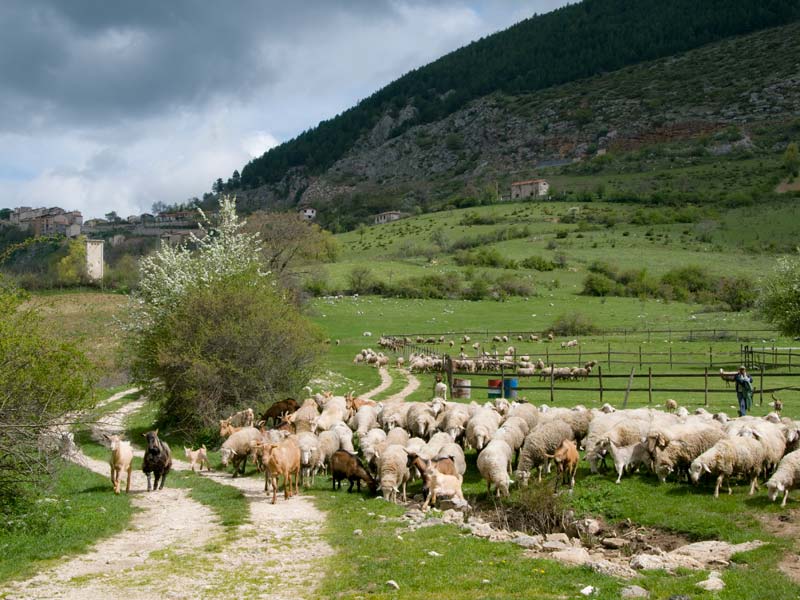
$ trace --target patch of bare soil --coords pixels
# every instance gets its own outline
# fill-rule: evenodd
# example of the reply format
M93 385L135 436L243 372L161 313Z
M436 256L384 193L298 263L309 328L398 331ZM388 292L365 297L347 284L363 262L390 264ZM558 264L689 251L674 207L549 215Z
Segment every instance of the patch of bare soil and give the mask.
M365 399L369 399L381 393L390 387L393 382L391 375L385 367L380 367L379 372L381 379L381 384L365 393L359 395L360 398Z
M408 383L401 391L385 399L384 402L388 403L391 402L402 402L419 388L420 382L418 378L412 374L406 369L401 369L402 373L407 377Z
M758 518L767 531L777 536L793 540L797 549L797 541L800 537L800 509L790 509L778 514L760 514ZM780 570L790 578L794 582L800 583L800 553L795 552L786 554L778 565Z

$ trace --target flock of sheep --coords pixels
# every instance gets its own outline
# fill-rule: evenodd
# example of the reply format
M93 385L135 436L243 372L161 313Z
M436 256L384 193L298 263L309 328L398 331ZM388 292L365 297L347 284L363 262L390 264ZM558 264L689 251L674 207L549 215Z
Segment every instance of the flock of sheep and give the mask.
M760 477L770 477L767 486L772 500L782 493L784 506L789 492L800 479L800 423L780 416L777 412L761 417L728 418L724 413L713 415L701 408L693 414L669 400L665 411L647 408L616 410L608 404L599 409L542 407L500 399L483 404L446 402L446 386L439 382L432 401L380 403L350 395L317 394L298 405L283 404L284 411L272 411L271 419L281 425L273 429L252 426L252 411L245 413L245 422L238 427L223 421L220 430L230 435L221 448L223 465L234 464L234 476L242 471L249 457L267 473L265 489L272 488L274 503L277 493L277 475L283 476L285 497L291 496L291 479L313 483L316 473L330 471L335 485L346 479L360 487L361 482L390 501L407 500L406 485L415 479L423 479L423 490L429 494L426 505L446 496L463 502L461 486L467 466L465 451L476 450L478 469L490 493L507 496L513 483L526 487L534 475L539 482L554 462L568 487L573 488L580 449L594 474L610 459L619 484L624 474L635 469L652 471L662 482L669 478L697 482L706 475L715 478L715 498L722 484L738 477L745 480L754 494Z

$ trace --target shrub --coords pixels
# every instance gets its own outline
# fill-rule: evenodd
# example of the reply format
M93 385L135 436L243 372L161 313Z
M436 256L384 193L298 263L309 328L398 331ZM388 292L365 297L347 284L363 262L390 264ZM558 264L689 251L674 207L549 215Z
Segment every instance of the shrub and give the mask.
M717 291L717 299L725 303L733 311L738 312L747 309L752 308L755 304L757 297L757 290L755 285L751 279L739 276L733 277L724 277L720 279Z
M352 293L366 294L374 292L377 285L377 281L371 269L366 266L356 266L352 268L347 277L349 289Z
M548 330L557 335L563 336L580 335L592 335L597 334L600 330L589 317L580 313L572 313L559 316Z
M137 377L157 378L163 382L161 420L196 435L210 429L222 418L246 405L251 406L280 395L296 393L310 377L321 352L322 333L299 313L272 279L246 272L203 286L195 286L185 294L181 303L158 323L147 338L148 361L138 361Z
M796 336L800 335L800 260L797 256L780 258L773 272L764 280L758 303L759 311L763 318L778 327L784 335Z
M623 287L611 278L599 273L589 273L584 281L581 294L591 296L605 297L606 296L616 296L623 295Z
M542 272L551 271L555 269L555 265L550 261L542 257L533 255L520 262L520 267L528 269L533 269Z
M604 275L609 278L616 280L617 276L617 267L610 264L604 261L596 260L591 263L588 267L588 270L593 273Z
M691 265L667 271L661 278L661 282L670 285L675 289L682 288L691 293L696 293L700 291L712 289L714 284L712 279L704 268L696 265Z
M517 269L516 261L504 257L496 248L490 247L485 247L474 251L460 251L454 255L454 261L461 266L471 265L483 267L487 267Z
M52 439L52 443L43 443L42 435L48 427L61 421L70 413L87 408L91 405L94 376L93 370L84 354L73 344L58 341L42 327L39 312L21 305L26 298L25 294L11 286L6 280L0 279L0 396L0 492L0 524L6 524L5 515L24 505L26 492L45 482L43 478L56 463L51 461L62 449L58 439Z

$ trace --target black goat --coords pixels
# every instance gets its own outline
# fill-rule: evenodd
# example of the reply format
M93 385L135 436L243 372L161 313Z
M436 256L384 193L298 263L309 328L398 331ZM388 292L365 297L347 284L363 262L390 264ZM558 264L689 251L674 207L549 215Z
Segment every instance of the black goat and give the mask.
M147 448L144 455L143 462L143 471L147 478L147 492L162 489L163 489L166 477L170 470L172 465L171 451L167 443L162 441L158 437L158 430L155 430L142 434L147 440ZM154 485L151 489L151 473L154 473ZM159 478L161 482L159 487Z
M336 490L338 485L341 490L341 482L344 478L349 480L349 485L348 492L352 492L353 485L356 484L360 493L360 484L362 480L366 482L371 492L374 493L377 491L377 482L373 477L364 467L357 455L352 454L344 450L338 450L331 456L330 465L333 483L333 489Z
M261 416L261 420L268 424L271 418L274 426L277 426L284 415L288 413L293 413L298 410L299 406L296 400L292 398L287 398L287 399L279 401L270 406Z

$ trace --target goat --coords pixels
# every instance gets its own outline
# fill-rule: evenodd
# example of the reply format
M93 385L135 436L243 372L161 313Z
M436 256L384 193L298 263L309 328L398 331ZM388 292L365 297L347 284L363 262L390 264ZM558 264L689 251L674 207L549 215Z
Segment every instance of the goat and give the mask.
M186 458L189 460L192 471L195 472L195 466L198 465L201 472L204 464L209 472L212 470L207 456L207 451L205 445L202 445L199 449L195 450L185 447L184 448Z
M564 484L569 483L570 491L574 490L575 476L579 459L579 456L575 442L571 440L565 439L555 451L553 455L546 454L547 457L553 459L557 466L558 472L563 479ZM558 489L559 478L557 478L555 488Z
M353 485L357 484L357 489L360 493L360 484L362 480L368 485L371 492L376 494L377 490L377 482L374 478L364 466L356 455L343 450L338 450L331 455L330 465L334 490L341 488L341 481L346 478L349 482L348 492L352 492Z
M126 493L129 493L131 480L133 452L130 442L121 440L118 435L103 435L110 442L111 456L110 460L111 474L111 480L115 494L120 494L120 476L123 470L127 472L126 489Z
M158 437L158 429L141 434L147 439L147 448L145 452L142 467L147 479L147 492L163 489L166 477L172 466L172 460L170 448L166 442L161 441ZM151 488L151 472L154 476L154 484Z
M269 424L271 418L273 426L279 423L287 413L293 413L298 410L299 406L296 400L292 398L289 398L276 402L264 411L260 418L265 424Z

